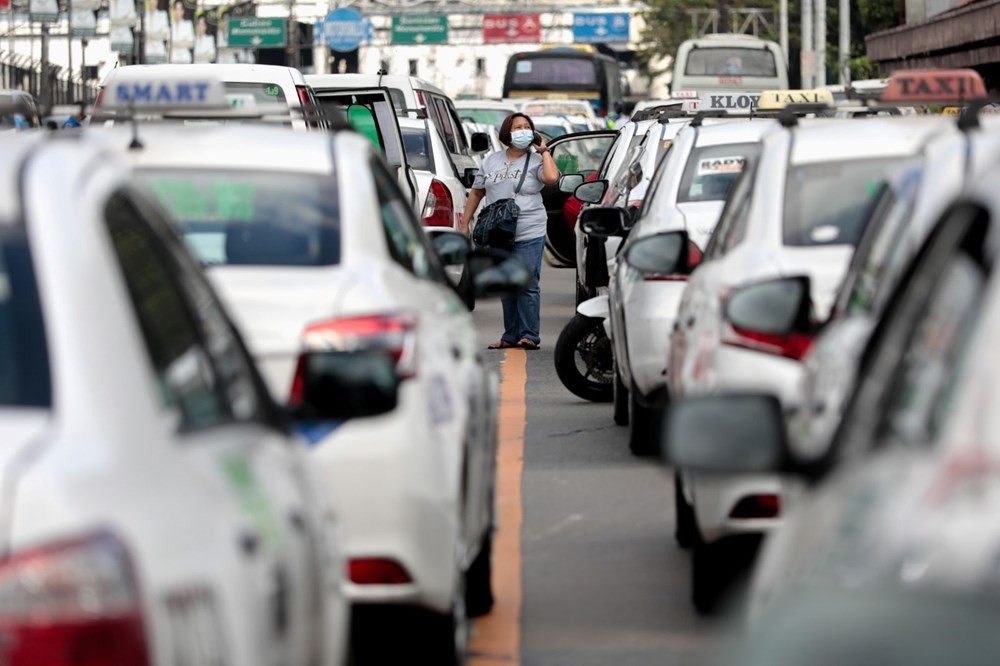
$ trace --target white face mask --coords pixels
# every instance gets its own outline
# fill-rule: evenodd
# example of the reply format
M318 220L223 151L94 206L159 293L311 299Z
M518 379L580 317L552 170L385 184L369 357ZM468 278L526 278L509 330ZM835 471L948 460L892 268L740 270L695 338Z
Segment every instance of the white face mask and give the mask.
M514 147L520 149L526 148L532 143L533 137L533 132L529 129L522 130L511 131L511 142Z

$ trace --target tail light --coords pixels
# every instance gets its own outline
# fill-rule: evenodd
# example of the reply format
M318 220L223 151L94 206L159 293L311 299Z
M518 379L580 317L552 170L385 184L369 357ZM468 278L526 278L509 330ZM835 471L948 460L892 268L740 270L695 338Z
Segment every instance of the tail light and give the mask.
M396 372L400 379L407 379L416 376L416 336L417 320L416 315L405 313L392 315L376 315L338 319L310 324L304 331L303 345L306 351L383 351L396 363ZM289 400L290 406L300 406L303 402L305 375L305 358L300 355L293 380Z
M443 182L433 178L421 215L423 226L440 227L453 227L454 205L453 198L449 189Z
M132 566L124 545L114 536L102 532L85 538L18 553L0 563L0 661L7 666L71 665L76 666L146 666L149 662L137 587Z
M319 127L316 110L313 105L307 87L303 86L296 86L297 95L300 103L307 126L314 129Z
M412 579L409 573L401 564L394 560L385 558L356 558L350 560L348 566L348 574L351 582L362 585L395 585L412 583Z
M688 240L687 253L688 267L692 269L701 263L703 258L703 254L699 247L692 240ZM675 274L671 275L663 275L651 274L644 276L644 281L671 281L686 282L688 279L688 275Z
M721 342L726 345L768 353L796 360L801 360L809 350L814 342L812 334L794 333L784 335L765 333L743 329L727 323L724 330Z
M781 504L779 495L769 494L744 496L731 511L729 517L737 519L758 519L775 518L780 515Z

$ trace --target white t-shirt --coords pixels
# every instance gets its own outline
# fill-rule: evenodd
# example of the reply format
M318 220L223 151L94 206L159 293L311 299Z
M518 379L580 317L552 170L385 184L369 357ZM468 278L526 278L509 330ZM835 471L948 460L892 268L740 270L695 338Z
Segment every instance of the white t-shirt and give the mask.
M522 186L516 197L516 203L520 210L518 218L515 242L530 240L545 236L547 225L547 216L542 198L540 193L544 185L541 180L543 163L542 156L536 153L529 153L528 169ZM486 190L484 206L499 200L513 197L525 163L524 155L512 161L507 159L506 150L490 154L484 158L472 188Z

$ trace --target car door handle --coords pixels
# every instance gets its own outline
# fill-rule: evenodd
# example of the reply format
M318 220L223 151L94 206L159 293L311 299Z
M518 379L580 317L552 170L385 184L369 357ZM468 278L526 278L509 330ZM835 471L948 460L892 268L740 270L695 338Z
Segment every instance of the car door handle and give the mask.
M696 319L694 319L696 318L692 316L687 319L685 323L688 328L692 328L695 324Z
M259 549L261 540L259 534L251 530L244 530L238 537L238 544L241 551L248 557L253 557Z
M460 347L456 345L451 345L451 353L454 360L458 360L462 357L462 352Z

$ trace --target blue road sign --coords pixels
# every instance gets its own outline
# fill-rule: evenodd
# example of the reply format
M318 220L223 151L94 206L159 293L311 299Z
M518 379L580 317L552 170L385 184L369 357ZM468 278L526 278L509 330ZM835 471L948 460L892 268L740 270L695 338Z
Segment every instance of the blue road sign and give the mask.
M573 18L573 41L577 43L621 43L629 41L629 15L625 13L574 13Z
M358 48L361 43L370 38L370 22L361 15L355 8L340 8L329 13L322 21L317 23L317 31L321 36L321 41L335 51L340 52L348 52Z

